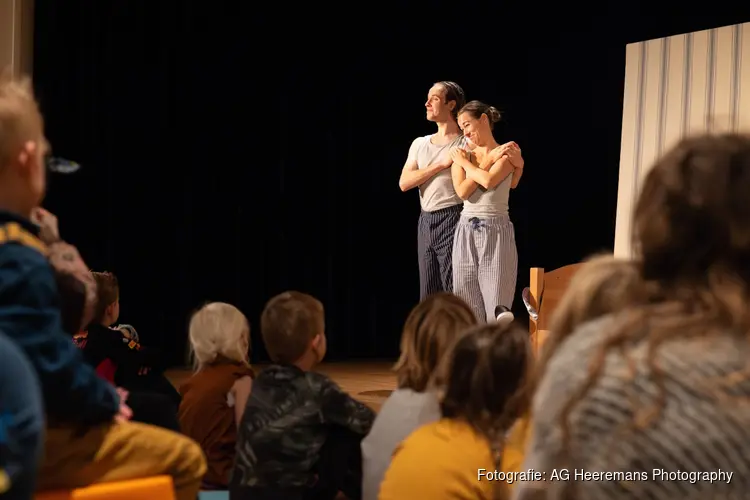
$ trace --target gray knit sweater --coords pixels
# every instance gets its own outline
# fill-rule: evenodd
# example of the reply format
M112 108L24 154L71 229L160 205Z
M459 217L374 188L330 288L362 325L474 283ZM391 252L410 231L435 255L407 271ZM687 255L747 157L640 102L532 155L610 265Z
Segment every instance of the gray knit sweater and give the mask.
M587 381L591 361L598 355L602 343L611 333L617 318L607 317L584 325L562 344L552 360L536 395L533 410L532 436L523 470L535 469L539 480L518 482L513 497L519 500L573 498L579 500L628 499L672 499L677 500L750 499L750 381L740 382L722 390L719 386L720 377L750 367L750 345L745 338L728 335L718 338L669 341L661 345L656 360L663 371L666 402L659 418L644 430L634 430L628 426L634 419L634 400L639 408L652 404L659 388L646 364L647 345L645 341L629 346L626 352L635 365L635 377L630 379L627 359L617 347L609 351L601 377L570 415L570 454L563 454L560 414L569 397ZM741 396L730 402L714 398L719 393ZM711 387L710 393L699 388Z

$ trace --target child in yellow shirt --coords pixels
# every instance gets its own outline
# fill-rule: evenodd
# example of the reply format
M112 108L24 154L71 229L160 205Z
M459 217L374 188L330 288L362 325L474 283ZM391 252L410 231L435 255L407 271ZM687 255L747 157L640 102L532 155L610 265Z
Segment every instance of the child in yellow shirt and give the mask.
M491 500L505 497L508 491L504 482L488 479L482 473L491 475L500 468L506 434L522 411L527 407L525 387L531 373L532 355L528 333L515 325L509 326L495 323L477 327L463 336L446 359L449 374L444 397L441 404L442 419L422 427L411 434L396 450L380 490L379 500L414 499L447 500Z

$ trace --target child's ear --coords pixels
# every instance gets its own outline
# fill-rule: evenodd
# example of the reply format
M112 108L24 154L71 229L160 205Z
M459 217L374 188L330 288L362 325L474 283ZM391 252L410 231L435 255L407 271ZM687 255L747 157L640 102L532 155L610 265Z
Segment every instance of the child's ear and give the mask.
M18 154L17 162L21 165L27 170L31 163L30 161L33 157L37 149L37 143L32 141L27 141L24 145L22 150Z
M319 349L322 341L322 334L318 334L313 337L311 345L312 345L313 349Z

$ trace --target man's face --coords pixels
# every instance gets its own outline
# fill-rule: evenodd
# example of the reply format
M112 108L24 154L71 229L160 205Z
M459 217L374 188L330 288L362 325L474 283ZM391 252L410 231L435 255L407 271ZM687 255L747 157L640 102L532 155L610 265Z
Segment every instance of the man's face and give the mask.
M455 106L455 101L445 102L445 90L442 85L437 84L432 87L428 93L427 100L425 104L426 110L426 117L428 121L437 122L444 122L449 120L452 108Z

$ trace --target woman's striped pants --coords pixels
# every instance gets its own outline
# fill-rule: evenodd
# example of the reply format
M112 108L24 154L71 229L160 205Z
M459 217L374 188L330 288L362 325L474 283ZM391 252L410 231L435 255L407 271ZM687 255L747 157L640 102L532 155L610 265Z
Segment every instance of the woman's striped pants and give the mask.
M474 311L479 322L486 322L494 319L495 306L502 305L511 309L516 287L518 258L513 225L508 216L480 217L462 215L457 225L453 245L453 279L454 293L467 302Z

